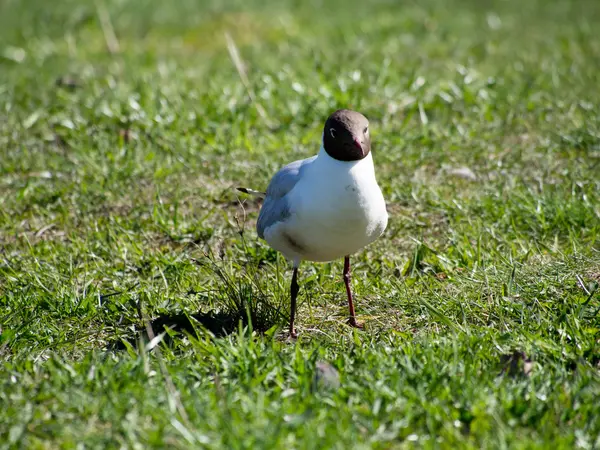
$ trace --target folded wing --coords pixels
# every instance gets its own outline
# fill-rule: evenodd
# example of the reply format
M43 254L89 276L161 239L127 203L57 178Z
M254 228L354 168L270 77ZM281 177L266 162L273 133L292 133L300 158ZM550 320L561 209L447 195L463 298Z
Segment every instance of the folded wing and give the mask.
M261 209L257 223L257 230L259 237L264 238L264 233L267 228L278 222L284 221L290 214L290 210L287 195L294 187L301 178L303 173L310 165L315 160L316 156L306 159L295 161L285 166L274 175L267 189L265 199Z

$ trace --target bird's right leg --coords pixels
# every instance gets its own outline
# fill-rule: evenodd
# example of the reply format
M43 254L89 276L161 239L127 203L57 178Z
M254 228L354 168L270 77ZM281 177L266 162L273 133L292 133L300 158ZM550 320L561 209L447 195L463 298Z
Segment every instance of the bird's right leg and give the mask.
M297 337L294 327L294 323L296 310L297 299L297 295L299 291L299 286L297 282L298 267L294 265L290 290L291 294L291 305L290 320L289 329L290 337L295 338Z
M347 255L344 260L343 278L346 288L348 301L349 311L350 316L348 322L350 325L356 328L363 328L363 324L356 321L356 317L351 288L351 278L350 259Z

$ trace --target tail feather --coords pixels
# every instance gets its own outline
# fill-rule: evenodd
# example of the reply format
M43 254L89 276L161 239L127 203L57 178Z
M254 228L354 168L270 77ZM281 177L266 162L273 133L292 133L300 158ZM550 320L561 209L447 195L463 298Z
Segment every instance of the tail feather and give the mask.
M236 189L241 192L257 197L264 198L266 195L266 193L247 188L239 187L236 188Z

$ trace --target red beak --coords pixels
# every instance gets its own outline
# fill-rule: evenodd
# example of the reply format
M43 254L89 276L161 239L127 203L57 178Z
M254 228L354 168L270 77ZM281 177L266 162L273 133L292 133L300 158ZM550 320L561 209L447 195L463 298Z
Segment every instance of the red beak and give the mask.
M354 139L354 143L357 148L361 149L362 152L362 146L360 142L359 143L358 139Z

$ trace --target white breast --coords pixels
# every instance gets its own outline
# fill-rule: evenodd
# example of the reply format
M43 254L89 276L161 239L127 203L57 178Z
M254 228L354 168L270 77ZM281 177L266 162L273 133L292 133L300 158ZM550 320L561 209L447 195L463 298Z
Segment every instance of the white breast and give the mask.
M382 234L387 224L387 213L384 199L375 177L371 153L362 160L354 162L343 162L334 160L322 148L317 158L306 173L288 195L291 215L287 220L271 227L265 233L265 237L271 246L293 260L330 261L354 253L370 243Z

